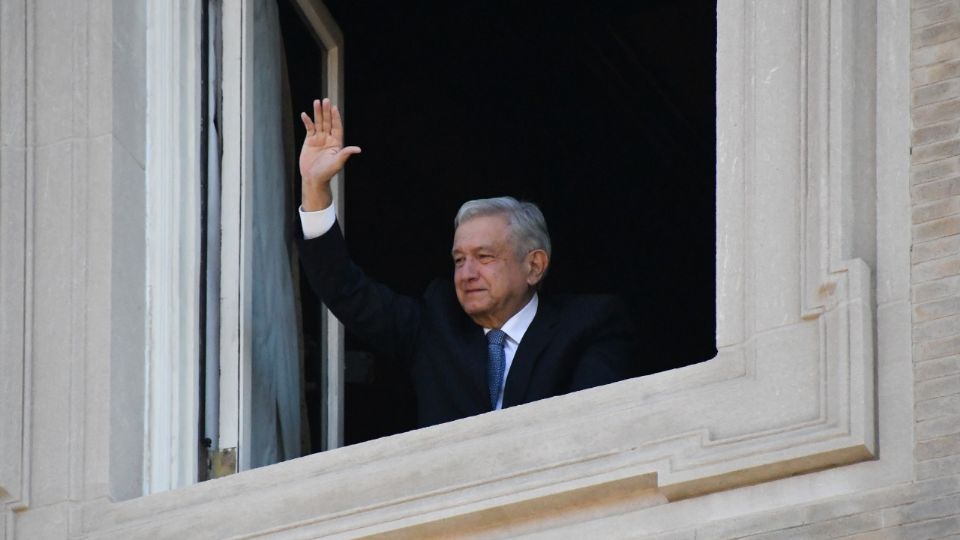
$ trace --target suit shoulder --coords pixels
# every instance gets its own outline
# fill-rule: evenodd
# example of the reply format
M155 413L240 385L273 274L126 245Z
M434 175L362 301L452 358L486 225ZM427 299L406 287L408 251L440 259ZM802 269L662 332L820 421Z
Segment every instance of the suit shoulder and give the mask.
M566 312L573 312L585 310L590 311L604 311L608 310L619 311L626 311L626 306L623 300L619 296L608 294L561 294L563 295L550 296L549 301L554 302L557 307Z
M434 309L438 308L445 312L461 310L458 302L455 289L452 280L448 278L437 278L432 280L425 290L423 296L423 301L426 306Z

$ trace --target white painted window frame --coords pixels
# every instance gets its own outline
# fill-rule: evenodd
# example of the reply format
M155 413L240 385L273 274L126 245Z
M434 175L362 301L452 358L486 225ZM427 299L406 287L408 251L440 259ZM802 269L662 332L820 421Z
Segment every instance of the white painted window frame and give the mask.
M168 3L148 2L147 63L146 263L146 379L144 491L148 493L172 489L197 482L198 403L198 371L200 336L200 207L201 165L206 163L200 153L201 99L200 56L201 52L200 3L189 0L175 0Z
M221 270L219 448L238 448L238 469L250 469L250 453L245 450L250 442L251 348L250 338L251 306L250 298L251 284L249 277L252 259L250 207L252 184L246 181L252 169L253 120L251 94L252 90L253 32L252 2L248 0L224 0L222 9L223 73L221 84L223 100L223 125ZM342 446L343 428L342 418L344 329L334 317L325 309L322 321L325 327L324 426L323 440L327 449ZM343 108L343 40L341 32L329 12L319 0L295 0L326 53L325 64L326 96ZM343 172L334 177L332 185L339 218L343 222Z
M898 436L913 424L896 409L909 401L909 301L909 212L904 194L909 187L909 20L895 2L860 2L727 0L718 7L717 309L718 357L704 363L369 442L352 448L319 454L177 491L177 497L139 499L112 505L90 521L98 532L176 533L209 526L223 535L283 533L301 536L357 536L404 529L410 536L447 525L464 533L474 518L492 510L500 521L595 488L605 493L657 494L628 508L632 512L659 498L660 503L777 479L790 483L789 495L747 489L731 499L697 498L688 501L714 518L911 479L910 441ZM866 218L850 203L864 174L876 182L876 269L861 259L854 229ZM636 533L669 530L690 506L658 508ZM857 46L876 59L875 75L859 73ZM875 337L881 341L882 369L878 369ZM818 469L812 480L792 476ZM867 87L867 104L855 98ZM876 392L885 393L877 414ZM243 506L243 513L217 511Z
M173 3L149 3L147 82L147 259L146 380L144 493L163 491L191 484L198 479L199 330L200 275L201 195L201 167L206 165L206 156L200 156L202 79L200 59L203 51L200 2L178 0ZM252 151L251 72L246 68L252 61L252 3L248 0L224 0L222 6L222 141L220 222L207 225L220 228L219 368L218 435L214 448L238 448L238 468L249 469L249 453L244 451L250 439L250 280L250 183L244 181L250 172ZM343 349L344 335L342 325L324 310L326 372L324 379L325 448L342 446ZM296 0L326 51L326 96L343 107L342 34L328 11L318 0ZM341 224L343 207L342 173L334 179L333 187Z

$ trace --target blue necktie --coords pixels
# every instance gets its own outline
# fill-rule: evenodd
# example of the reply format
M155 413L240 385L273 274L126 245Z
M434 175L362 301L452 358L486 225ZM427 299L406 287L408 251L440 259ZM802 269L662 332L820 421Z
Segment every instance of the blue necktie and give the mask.
M488 385L492 408L496 407L505 372L506 362L504 347L506 335L502 330L494 329L487 333L486 337L488 342Z

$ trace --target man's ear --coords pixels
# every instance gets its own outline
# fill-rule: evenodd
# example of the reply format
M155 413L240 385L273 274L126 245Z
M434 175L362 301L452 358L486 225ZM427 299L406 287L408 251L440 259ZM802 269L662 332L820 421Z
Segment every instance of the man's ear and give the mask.
M527 254L526 260L528 269L527 274L527 281L530 286L536 286L543 278L549 265L549 257L545 251L541 249L536 249Z

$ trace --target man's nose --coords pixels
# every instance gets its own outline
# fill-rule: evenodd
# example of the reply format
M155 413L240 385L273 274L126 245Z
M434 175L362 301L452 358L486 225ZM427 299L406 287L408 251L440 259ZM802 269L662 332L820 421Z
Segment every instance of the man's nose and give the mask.
M477 276L475 269L475 263L471 260L467 258L457 269L456 276L460 279L467 280L472 279Z

